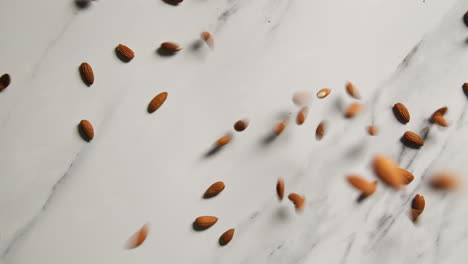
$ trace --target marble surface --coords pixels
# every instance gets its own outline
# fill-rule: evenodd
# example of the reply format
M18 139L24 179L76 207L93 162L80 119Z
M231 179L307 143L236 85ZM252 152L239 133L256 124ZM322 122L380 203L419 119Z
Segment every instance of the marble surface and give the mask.
M0 94L0 264L57 263L466 263L468 240L468 198L464 192L441 194L427 188L427 178L436 171L450 169L466 174L468 134L467 98L462 93L461 84L468 80L468 30L461 18L468 8L467 0L315 0L187 0L175 7L158 0L98 0L88 9L78 10L71 1L55 0L0 1L0 29L2 33L0 73L9 72L13 83ZM346 174L355 173L374 179L369 163L375 153L387 153L415 175L415 180L399 193L380 185L375 195L361 203L355 202L358 194L345 180ZM278 139L266 146L262 141L281 113L298 112L291 99L295 91L316 92L325 86L333 91L326 99L312 101L307 122L299 127L292 122ZM287 193L294 191L306 195L307 205L302 214L297 215L289 201L277 202L274 185L279 176L285 179ZM345 94L344 83L349 80L355 83L363 96L364 112L355 119L343 119L342 109L354 100ZM242 117L252 121L245 132L235 134L232 143L214 156L204 156L214 141L232 130L232 124ZM424 148L417 150L403 148L398 138L407 130L428 134ZM128 237L145 223L151 224L151 231L145 243L137 249L125 250L123 246ZM427 205L418 225L413 225L407 213L414 193L424 194ZM434 110L448 105L449 128L444 129L430 125L426 119ZM397 122L390 111L395 102L407 104L413 118L407 126ZM76 127L81 119L88 119L95 125L96 137L90 144L79 137ZM162 41L177 41L184 49L174 57L161 57L154 51ZM191 223L199 215L215 215L220 219L216 225L203 232L193 231ZM89 88L81 82L77 67L85 60L94 67L96 83ZM120 42L135 50L136 58L127 65L118 60L113 49ZM169 95L164 107L149 115L145 109L152 96L166 90ZM226 182L226 190L216 198L205 200L200 198L207 187L218 179ZM193 48L203 29L214 33L215 49ZM229 228L237 229L233 241L223 248L217 244L218 237ZM315 127L322 120L328 120L328 130L322 142L314 138ZM379 125L381 133L375 137L368 136L364 128L371 124Z

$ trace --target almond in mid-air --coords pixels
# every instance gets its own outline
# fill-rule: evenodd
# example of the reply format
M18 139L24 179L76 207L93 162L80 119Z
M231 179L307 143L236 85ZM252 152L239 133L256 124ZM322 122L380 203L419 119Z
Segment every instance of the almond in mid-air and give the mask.
M276 190L278 197L280 201L283 200L284 194L284 190L285 186L284 181L282 178L279 178L276 186Z
M425 200L423 196L419 194L416 194L412 201L411 208L412 219L415 223L416 222L418 218L424 210L425 206Z
M248 124L249 124L247 120L238 120L234 125L234 129L239 132L241 132L245 130L248 126Z
M129 238L125 244L125 248L128 249L133 249L140 246L146 239L148 235L149 231L149 224L145 224L135 233Z
M401 139L402 143L408 147L413 148L419 148L423 146L424 145L424 141L420 136L415 133L410 131L406 131L402 137Z
M321 140L324 136L326 131L326 123L327 122L324 121L320 122L316 129L316 138L317 140Z
M308 107L302 107L298 113L297 116L296 121L298 125L302 125L304 123L308 113Z
M292 193L288 195L288 199L294 204L296 209L301 210L304 208L305 204L305 198L302 196L296 193Z
M323 89L322 89L317 93L317 97L320 99L322 99L326 97L330 94L331 90L332 89L325 88Z
M94 137L94 129L90 121L86 120L81 120L79 126L79 131L82 137L87 141L91 141Z
M396 103L393 107L393 112L397 120L403 124L407 124L410 120L410 115L409 111L406 106L401 103Z
M217 195L224 190L225 186L224 182L220 181L214 183L205 191L204 196L205 198L209 198L213 197Z
M160 46L160 48L166 52L173 53L175 53L181 50L182 49L180 45L174 42L163 42Z
M219 241L220 245L224 246L228 244L232 239L234 235L235 231L235 229L230 229L223 233L219 239Z
M356 87L353 83L349 82L346 85L346 90L348 94L352 97L356 99L360 99L361 97Z
M374 157L372 164L374 172L379 179L380 179L389 186L397 189L403 184L403 180L397 169L398 168L394 162L389 158L382 155L378 155Z
M347 181L354 187L360 191L362 195L367 197L368 196L372 195L375 191L377 186L377 181L372 182L368 181L363 178L359 176L353 175L349 175L351 176L347 176Z
M148 106L148 112L151 113L152 113L159 109L163 104L166 100L168 96L168 93L166 92L162 92L154 97L151 101Z
M354 103L350 105L349 105L345 112L345 117L348 118L352 118L354 117L361 112L362 108L362 105L359 103Z
M88 63L84 62L80 65L79 69L81 77L83 81L86 85L91 86L94 82L95 78L94 76L94 72L92 68Z
M9 86L11 82L11 78L9 74L7 73L3 74L0 78L0 91L4 90L5 89Z
M199 216L201 217L197 217L194 222L195 227L199 229L206 229L210 227L215 224L218 220L218 218L214 216Z
M407 184L411 183L414 179L414 175L408 171L404 169L400 168L396 168L397 172L398 172L402 179L403 184L407 185Z

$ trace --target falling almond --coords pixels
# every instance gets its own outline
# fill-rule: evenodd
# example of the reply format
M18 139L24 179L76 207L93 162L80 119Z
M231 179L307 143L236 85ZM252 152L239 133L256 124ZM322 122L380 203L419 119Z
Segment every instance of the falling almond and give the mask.
M350 105L349 105L345 112L345 117L348 118L352 118L354 117L361 112L362 108L362 105L359 103L354 103Z
M7 73L3 74L0 78L0 91L4 90L5 89L9 86L11 82L11 78L9 74Z
M134 52L128 47L122 44L119 44L115 49L115 51L117 55L118 58L125 62L128 62L132 60L135 56Z
M200 229L205 229L210 227L214 225L218 220L218 218L214 216L199 216L201 217L197 217L194 222L195 226Z
M402 137L401 139L402 143L408 147L413 148L419 148L423 146L424 145L424 141L420 136L415 133L410 131L406 131Z
M463 19L466 26L468 27L468 10L464 15Z
M468 83L464 83L463 86L463 90L466 96L468 96Z
M224 190L225 186L224 182L221 181L217 181L219 182L214 183L205 191L204 196L206 198L208 198L213 197L217 195Z
M318 140L320 140L324 137L326 129L326 123L327 122L324 121L320 122L316 129L316 139Z
M434 189L450 191L457 189L459 186L460 182L459 178L455 175L451 173L439 173L432 177L430 184Z
M447 127L448 125L448 124L443 114L437 113L436 113L432 115L430 121L433 123L438 125L442 127Z
M238 120L234 125L234 129L239 132L240 132L244 131L247 127L248 125L248 121L244 120Z
M372 136L374 136L378 134L378 128L375 126L368 126L367 129L368 134Z
M285 121L278 123L274 128L273 132L275 133L273 134L279 135L283 132L286 127L286 121Z
M180 45L174 42L163 42L160 46L161 49L167 52L174 53L180 51L182 49Z
M276 190L278 197L280 201L283 200L284 194L284 190L285 186L284 181L282 178L279 178L276 186Z
M296 193L292 193L288 195L288 199L294 204L296 209L300 210L304 208L305 204L305 198L302 196Z
M298 112L297 116L296 121L298 125L302 125L304 123L308 113L308 107L304 107Z
M425 200L423 196L419 194L418 194L412 199L411 210L412 218L413 222L416 222L421 213L424 211L425 205Z
M210 48L214 48L214 40L212 34L206 31L201 33L201 38Z
M92 68L88 63L84 62L80 65L79 70L83 81L86 85L91 86L94 82L94 72Z
M410 115L409 111L405 105L401 103L396 103L393 107L393 112L397 120L403 124L407 124L410 120Z
M347 177L347 181L354 187L360 191L361 191L362 195L367 197L368 196L372 195L375 191L377 186L377 181L371 182L366 180L361 177L353 175L351 175Z
M215 145L219 146L223 146L227 144L231 141L232 137L233 136L226 136L219 138L215 143Z
M86 120L81 120L79 126L80 131L79 131L83 138L84 139L87 141L91 141L94 137L94 129L90 121Z
M348 94L352 97L356 99L360 99L361 97L357 89L353 83L349 82L346 85L346 90Z
M152 113L159 109L163 104L166 101L168 94L167 92L162 92L154 97L151 101L148 106L148 112L151 113Z
M134 234L128 239L125 245L125 248L128 249L132 249L136 248L142 244L146 239L148 235L149 231L149 224L145 224Z
M381 155L376 155L373 160L373 168L374 172L378 178L380 178L383 182L392 187L398 189L403 183L402 177L398 172L396 164L389 158L385 156Z
M330 94L331 90L332 89L325 88L323 89L322 89L317 93L317 97L321 99L325 98L326 97Z
M311 101L313 96L312 95L312 94L306 91L297 91L299 92L295 92L292 98L293 102L296 106L300 106L300 107L308 105Z
M402 179L402 183L406 185L410 183L414 180L414 175L408 171L404 169L400 168L396 168L396 169L398 173L401 177Z
M223 246L228 244L232 239L234 235L235 231L235 229L230 229L223 233L219 239L219 244Z

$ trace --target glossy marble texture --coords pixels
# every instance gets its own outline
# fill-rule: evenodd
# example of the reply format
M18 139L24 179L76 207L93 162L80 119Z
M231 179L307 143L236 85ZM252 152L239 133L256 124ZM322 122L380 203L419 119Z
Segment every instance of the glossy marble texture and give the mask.
M466 176L465 162L468 158L468 130L467 99L460 86L468 79L468 28L461 19L468 9L467 0L359 0L187 0L176 6L157 0L97 0L86 9L78 9L72 1L54 0L0 1L0 74L8 72L12 78L12 84L0 94L0 264L59 263L391 263L466 263L468 240L468 198L463 190L453 193L439 193L428 188L427 181L437 171L449 169ZM380 183L375 194L361 203L355 202L359 194L344 180L347 174L359 174L368 179L375 179L369 163L376 153L386 153L415 175L415 180L401 191L394 191ZM298 127L293 120L298 109L290 99L296 91L318 92L322 88L333 89L327 99L312 99L307 120ZM345 93L344 84L348 81L355 83L362 95L363 112L354 119L344 119L343 108L355 101ZM285 180L286 193L295 192L305 195L307 205L299 215L288 200L278 201L274 187L279 176ZM419 150L404 148L398 139L407 129L427 136L424 146ZM412 223L408 213L411 200L417 192L426 197L426 208L417 225ZM148 238L140 247L130 250L123 248L126 240L146 222L151 225ZM449 128L439 128L426 120L434 110L447 105ZM273 142L264 143L273 125L289 112L291 120L285 131ZM220 220L206 231L193 231L192 222L199 215L215 215ZM411 113L411 121L403 126L394 117L390 108L397 102L405 103ZM92 121L96 137L89 143L80 138L76 127L82 118ZM161 56L156 51L162 41L178 41L184 48L174 56ZM95 83L89 88L81 81L78 66L85 61L93 66ZM137 55L130 63L123 63L115 56L114 49L120 43L129 46ZM226 189L218 197L203 199L202 194L211 183L225 181ZM155 95L165 91L169 93L165 104L151 115L147 111L148 104ZM207 155L214 141L228 133L234 134L233 140L215 155ZM231 228L236 229L233 241L222 248L218 243L219 235ZM213 50L198 41L203 30L211 31L215 40ZM233 131L234 122L243 118L250 119L250 126L242 133ZM315 128L323 120L327 121L327 131L321 142L315 139ZM378 136L370 137L364 129L372 123L380 128Z

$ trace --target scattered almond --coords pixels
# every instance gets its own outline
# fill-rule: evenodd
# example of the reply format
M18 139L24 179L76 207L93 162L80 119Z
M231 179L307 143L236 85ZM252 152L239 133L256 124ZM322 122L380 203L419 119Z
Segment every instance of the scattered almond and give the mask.
M325 134L326 128L326 123L327 122L324 121L320 122L316 129L316 138L317 140L321 140Z
M373 160L373 169L376 176L380 178L383 182L392 187L398 189L403 183L402 177L398 172L396 164L389 158L385 156L381 155L376 155Z
M305 198L302 196L296 193L292 193L288 195L288 199L294 203L296 209L303 209L305 204Z
M457 176L453 174L449 173L439 173L432 177L430 184L434 189L445 190L449 191L457 189L460 183L460 182Z
M132 50L126 46L121 44L119 44L116 48L115 50L118 56L122 61L127 62L128 62L133 59L135 55L134 54L133 50Z
M80 65L80 66L79 70L83 81L85 84L89 86L93 84L94 82L94 73L92 68L88 63L84 62Z
M244 131L247 127L248 125L248 121L244 120L238 120L234 125L234 129L239 132Z
M128 249L133 249L141 245L146 239L148 235L149 231L149 224L145 224L135 233L128 239L125 245L125 248Z
M296 121L298 125L302 125L304 123L308 113L308 107L302 107L300 111L298 112L297 116Z
M406 131L402 137L402 142L407 146L413 148L419 148L423 146L424 145L424 141L420 136L415 133L410 131Z
M326 97L330 94L331 90L332 89L325 88L323 89L322 89L317 93L317 97L321 99Z
M349 106L348 107L345 112L345 117L347 118L351 118L355 117L358 113L360 113L362 109L362 105L359 103L354 103Z
M0 91L4 90L5 89L9 86L11 82L11 78L9 74L7 73L3 74L0 78Z
M445 115L447 113L448 109L448 107L442 107L438 109L432 114L434 115L438 114Z
M463 19L466 26L468 26L468 10L465 14Z
M463 86L463 90L466 96L468 96L468 83L464 83Z
M195 226L199 228L204 229L208 228L215 224L218 220L218 218L214 216L199 216L201 217L197 217L194 222Z
M414 180L414 175L408 171L404 169L400 168L396 168L397 172L398 172L402 179L402 183L406 185L410 183Z
M411 209L412 218L413 222L416 222L421 213L424 211L425 205L425 200L423 196L419 194L418 194L413 198L412 202Z
M372 136L374 136L378 134L378 128L375 126L368 126L367 129L368 134Z
M281 178L279 178L276 186L276 190L279 200L282 201L284 196L284 185L285 187L284 180Z
M154 112L160 108L167 98L168 94L167 92L162 92L154 97L148 106L148 111L149 113L153 113Z
M406 106L400 103L398 103L393 106L393 112L398 121L399 121L403 124L405 124L409 122L410 120L410 114Z
M90 141L94 138L94 130L92 124L87 120L81 120L80 124L79 125L80 131L85 140Z
M182 2L184 1L182 0L162 0L165 2L172 5L177 5Z
M162 49L165 51L172 53L174 53L181 50L182 49L180 45L176 43L172 42L163 42L160 47Z
M214 183L205 191L204 196L206 198L208 198L213 197L217 195L224 190L225 186L224 182L220 181Z
M205 31L201 33L201 38L210 48L214 48L214 40L211 34L211 33Z
M352 97L356 99L360 99L361 97L357 89L353 83L349 82L346 85L346 90L348 94Z
M222 234L220 238L219 237L219 242L221 246L227 245L232 239L234 235L235 231L235 229L230 229L228 230Z
M274 131L273 129L274 134L279 135L283 132L286 127L287 122L285 121L279 123L274 127Z
M233 136L226 136L222 137L215 142L215 145L219 146L223 146L227 144L231 141L232 137Z
M436 124L442 127L447 127L448 125L448 124L444 116L443 115L438 113L431 116L431 122Z
M377 181L371 182L364 179L358 176L352 175L351 175L347 177L348 182L362 193L362 195L367 197L368 196L372 195L375 191L377 186Z

